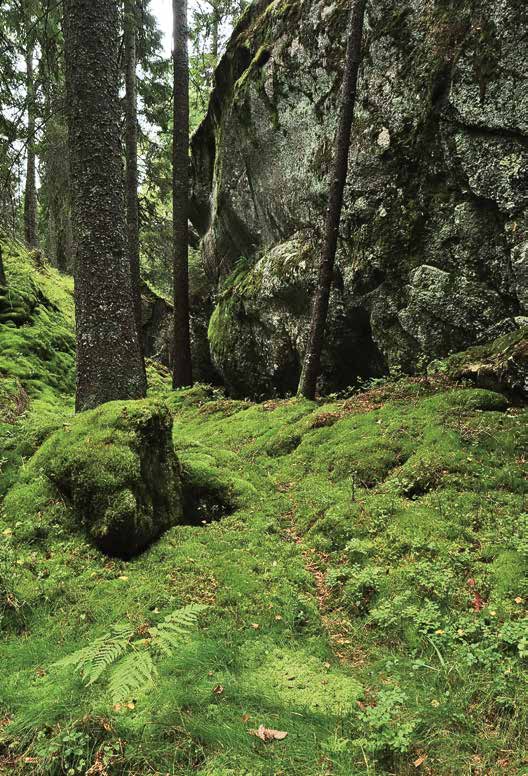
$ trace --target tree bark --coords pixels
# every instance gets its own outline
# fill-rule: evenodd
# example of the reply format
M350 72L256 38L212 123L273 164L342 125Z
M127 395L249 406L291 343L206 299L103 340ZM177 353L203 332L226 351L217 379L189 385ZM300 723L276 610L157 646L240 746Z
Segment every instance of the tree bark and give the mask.
M192 385L192 370L190 340L188 262L188 211L189 189L189 76L187 38L187 0L173 0L174 41L173 45L174 111L173 138L173 227L174 317L173 388Z
M218 61L219 39L219 13L215 5L213 5L212 14L211 48L211 52L215 67Z
M341 215L344 188L347 177L351 130L355 106L358 73L361 60L361 52L364 16L366 0L353 0L348 25L348 35L345 66L342 88L339 122L336 137L335 155L330 185L325 227L324 243L319 268L317 285L313 300L310 332L297 394L313 400L316 394L317 382L320 372L321 359L335 258Z
M27 159L24 204L24 226L25 240L28 247L33 249L38 247L37 224L36 164L35 143L35 97L33 60L34 56L34 44L28 41L26 51L26 89L28 124Z
M73 242L70 212L70 182L68 156L69 156L65 116L59 106L66 103L64 94L55 96L50 90L46 96L45 116L53 116L47 121L43 135L43 147L41 156L42 174L41 190L47 206L47 227L44 243L44 249L46 254L61 272L72 274L73 270Z
M136 31L137 27L136 0L124 0L124 42L125 64L125 139L126 173L126 196L128 247L128 253L131 275L134 312L140 349L143 356L142 323L142 309L140 283L138 182L137 148L138 140L137 93L137 82Z
M4 268L3 259L3 251L1 243L0 246L0 288L4 288L7 286L7 282Z
M120 132L120 109L118 97L118 41L119 27L118 0L64 0L65 57L72 200L72 218L76 245L75 288L77 351L77 376L76 409L85 410L110 400L139 398L145 395L146 383L134 316L130 270L127 253Z

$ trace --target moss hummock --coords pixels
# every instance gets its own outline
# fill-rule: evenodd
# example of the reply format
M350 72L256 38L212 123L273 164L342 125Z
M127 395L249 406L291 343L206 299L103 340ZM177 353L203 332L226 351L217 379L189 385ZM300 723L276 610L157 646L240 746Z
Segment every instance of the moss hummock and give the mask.
M15 479L17 470L24 458L32 455L49 433L59 427L64 416L72 412L75 381L75 349L73 279L61 274L46 261L39 252L30 252L21 244L12 240L0 240L6 276L6 286L0 290L0 496L4 494Z
M20 482L6 498L6 510L9 515L30 483L45 477L72 506L75 522L81 525L93 542L106 554L127 559L136 555L166 530L182 520L182 504L179 465L172 446L172 418L166 406L159 402L144 400L135 402L112 402L74 417L49 437L25 468Z
M39 252L30 252L19 243L12 241L2 241L1 245L7 278L7 286L0 291L0 357L0 386L7 379L15 381L33 398L55 401L63 394L71 394L74 388L75 362L73 279L62 275L42 258Z

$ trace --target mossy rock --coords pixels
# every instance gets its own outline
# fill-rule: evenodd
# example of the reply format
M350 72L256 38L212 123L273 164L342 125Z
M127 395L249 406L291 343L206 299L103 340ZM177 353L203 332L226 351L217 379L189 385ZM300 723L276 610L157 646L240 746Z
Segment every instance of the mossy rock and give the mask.
M331 393L392 372L421 374L426 364L513 330L528 313L528 256L525 171L528 161L525 139L528 117L525 42L525 3L460 0L394 3L384 0L367 7L361 70L351 146L348 184L345 189L322 366L320 393ZM321 244L344 59L347 3L328 0L260 0L251 4L234 30L218 65L207 114L192 138L190 217L202 237L201 252L210 287L205 293L218 303L209 328L212 359L230 395L238 397L286 396L296 391L309 328L309 315ZM239 270L242 261L247 270L243 278Z
M134 402L112 402L76 416L66 425L49 438L31 460L26 475L31 477L38 471L42 472L72 504L75 518L98 547L107 554L127 559L136 555L182 518L182 503L180 467L172 446L172 418L166 406L159 402L143 400Z
M455 354L442 361L436 361L429 365L430 374L438 373L444 374L455 380L469 380L480 387L517 394L525 399L528 395L528 326L517 331L502 336L490 343L471 348L461 353Z

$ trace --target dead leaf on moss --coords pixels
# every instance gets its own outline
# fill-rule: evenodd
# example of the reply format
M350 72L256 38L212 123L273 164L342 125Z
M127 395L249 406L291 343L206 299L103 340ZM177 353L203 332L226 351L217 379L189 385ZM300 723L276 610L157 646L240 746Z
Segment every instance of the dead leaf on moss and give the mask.
M267 728L263 725L260 725L258 729L253 729L248 731L250 735L254 736L265 742L276 740L282 740L286 738L288 734L287 732Z

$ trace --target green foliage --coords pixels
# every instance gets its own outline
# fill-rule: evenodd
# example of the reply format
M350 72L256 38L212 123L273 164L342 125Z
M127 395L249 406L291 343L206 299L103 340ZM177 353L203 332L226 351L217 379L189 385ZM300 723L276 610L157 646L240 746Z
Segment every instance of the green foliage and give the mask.
M179 644L181 640L195 623L198 615L206 608L203 605L193 604L167 615L164 619L157 627L150 629L150 634L152 638L152 647L166 655L172 654Z
M55 500L66 501L71 507L76 522L103 551L129 558L181 518L181 491L178 464L173 452L171 436L171 416L166 406L158 400L149 399L135 402L112 402L70 418L61 428L50 435L28 463L18 481L6 498L5 507L6 517L14 521L24 501L34 499L34 509L28 504L24 512L24 522L37 523L44 502Z
M416 719L410 720L405 720L405 709L407 697L398 687L389 687L380 691L377 696L375 705L366 707L360 714L360 724L364 732L364 736L352 740L352 746L359 750L374 754L399 753L405 753L410 749L418 722Z
M53 668L72 668L82 675L85 686L90 688L105 672L109 674L108 687L113 704L117 704L133 698L155 682L158 674L154 659L158 655L170 656L179 648L191 629L196 623L198 616L207 607L197 604L191 604L167 615L157 627L153 627L148 630L149 638L133 638L135 633L129 624L113 626L111 630L87 646L56 662Z
M128 625L113 626L111 631L84 648L55 663L55 667L73 667L76 671L81 672L87 686L93 684L109 666L117 660L128 648L133 632Z
M1 734L23 773L59 774L65 767L89 769L100 759L118 772L245 773L267 776L271 771L298 774L407 773L421 753L428 753L428 768L439 775L470 771L477 745L482 767L495 772L506 748L512 772L523 767L519 744L528 719L528 697L524 677L526 667L527 533L525 458L528 442L526 412L492 391L450 386L445 379L394 379L318 404L295 399L257 404L226 399L219 390L201 385L171 393L163 373L151 368L151 400L131 404L129 420L151 411L157 393L174 418L173 437L186 490L199 498L184 500L185 523L172 527L146 552L126 563L100 555L69 522L70 510L50 481L49 473L68 470L80 478L85 450L102 452L89 476L100 489L111 477L112 444L119 446L131 429L113 403L81 426L65 412L55 418L45 401L34 399L10 428L19 445L35 457L21 469L12 465L0 528L5 588L22 606L5 609L0 660L12 668L0 687L0 713L12 721ZM99 678L87 687L73 670L47 672L45 667L96 643L104 635ZM168 613L193 602L209 606L207 629L183 638ZM286 740L263 745L247 733L262 724L289 732ZM131 458L117 454L116 476L127 476ZM123 623L124 650L115 645L114 623ZM108 709L110 696L138 702ZM82 734L77 754L67 736ZM25 767L23 757L37 759Z

